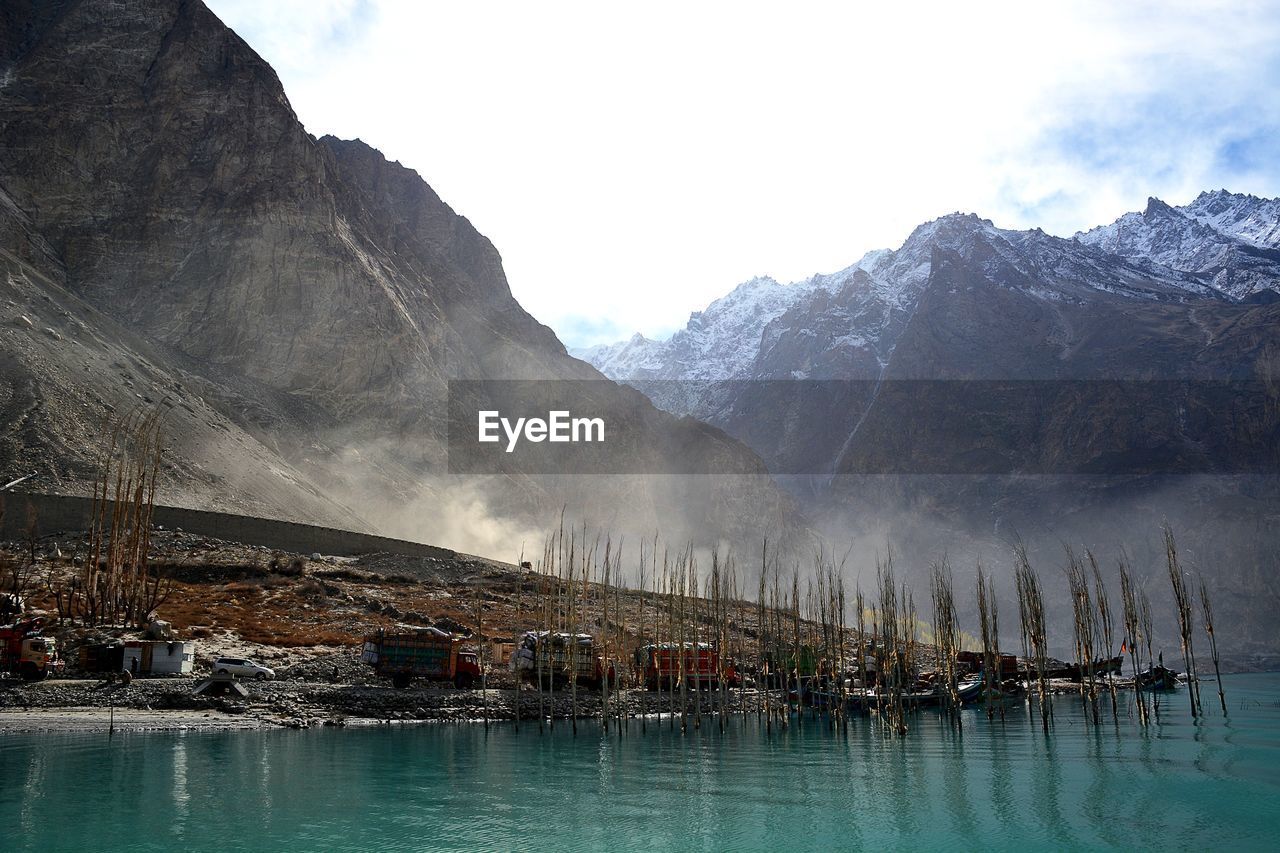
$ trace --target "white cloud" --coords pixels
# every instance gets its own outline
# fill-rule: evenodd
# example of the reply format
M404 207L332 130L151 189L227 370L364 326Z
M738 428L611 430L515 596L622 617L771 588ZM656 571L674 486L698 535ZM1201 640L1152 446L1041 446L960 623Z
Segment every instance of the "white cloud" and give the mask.
M902 4L899 10L870 9L868 4L564 4L210 0L210 5L277 69L301 119L312 132L359 137L418 171L500 248L515 294L530 311L579 345L614 336L611 329L661 331L755 273L790 279L843 267L871 248L896 245L921 221L957 209L977 211L1003 225L1069 233L1141 206L1149 193L1182 202L1209 186L1280 195L1270 132L1280 123L1273 94L1280 71L1277 17L1266 5L1096 4Z

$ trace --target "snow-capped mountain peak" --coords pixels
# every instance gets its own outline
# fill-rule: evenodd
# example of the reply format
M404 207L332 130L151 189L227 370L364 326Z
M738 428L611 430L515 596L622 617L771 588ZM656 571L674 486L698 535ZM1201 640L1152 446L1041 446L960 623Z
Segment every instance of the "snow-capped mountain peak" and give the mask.
M1264 199L1251 195L1235 194L1223 189L1210 192L1204 192L1183 209L1185 213L1217 231L1234 237L1257 247L1275 249L1280 248L1280 199Z
M1001 289L1020 289L1035 298L1060 303L1086 303L1100 294L1158 302L1203 299L1243 300L1262 290L1280 288L1280 202L1222 191L1204 193L1185 207L1174 207L1153 196L1141 212L1126 213L1114 222L1063 240L1041 230L1009 231L971 213L952 213L917 226L897 250L875 249L844 269L785 284L765 275L752 278L690 316L685 327L663 342L637 335L629 340L575 352L612 378L623 380L669 379L692 380L873 375L887 367L897 341L930 283L938 257L957 258Z
M1143 212L1125 214L1113 223L1076 234L1076 240L1130 260L1197 275L1217 291L1233 299L1245 299L1262 290L1275 289L1280 278L1280 201L1218 191L1203 193L1187 206L1175 207L1152 197Z

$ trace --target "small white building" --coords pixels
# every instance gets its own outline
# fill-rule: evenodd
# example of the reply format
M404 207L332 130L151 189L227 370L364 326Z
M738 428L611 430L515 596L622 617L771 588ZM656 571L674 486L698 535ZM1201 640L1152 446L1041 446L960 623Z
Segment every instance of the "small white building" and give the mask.
M189 674L193 672L196 644L192 641L130 641L125 643L123 653L122 670L141 675Z

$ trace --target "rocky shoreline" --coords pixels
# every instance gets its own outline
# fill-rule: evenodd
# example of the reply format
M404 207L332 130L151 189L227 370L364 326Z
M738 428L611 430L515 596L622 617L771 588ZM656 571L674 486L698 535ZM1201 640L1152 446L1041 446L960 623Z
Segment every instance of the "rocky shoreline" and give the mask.
M516 689L508 677L495 680L506 685L485 690L464 690L424 683L400 690L383 683L328 683L301 679L247 683L248 697L192 695L199 678L138 679L127 685L87 680L58 679L32 684L0 682L0 733L41 730L106 731L112 726L125 730L299 728L404 722L515 721L516 717L533 722L540 716L559 719L600 717L603 698L600 693L580 689L575 700L568 692L544 693L540 702L538 691L527 686ZM680 712L679 697L637 689L610 695L611 716L621 700L628 716ZM704 692L699 701L690 693L685 711L707 715L720 701L719 693L709 698ZM755 707L759 696L749 689L744 696L735 690L729 693L730 708Z

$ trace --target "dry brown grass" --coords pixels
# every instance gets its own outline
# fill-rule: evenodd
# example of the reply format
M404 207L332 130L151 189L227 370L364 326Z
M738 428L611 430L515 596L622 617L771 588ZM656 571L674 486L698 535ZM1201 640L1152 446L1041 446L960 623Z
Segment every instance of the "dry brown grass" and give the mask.
M536 585L525 575L481 574L444 587L422 582L404 573L377 574L354 567L309 563L302 573L288 571L294 555L266 555L232 545L210 549L189 547L160 549L152 556L156 566L174 579L172 595L159 607L158 617L171 623L180 636L207 640L229 631L247 642L281 648L331 645L357 646L364 636L381 628L391 628L399 621L369 608L371 599L392 607L415 625L448 620L474 630L478 597L487 637L510 640L537 624L533 613ZM38 608L53 609L43 589L28 596L29 603ZM584 615L585 623L600 623L594 600ZM635 613L633 595L623 593L624 606ZM268 562L271 558L287 571L272 571ZM72 572L69 552L63 568Z
M174 592L161 611L161 617L171 622L178 631L190 634L211 632L215 629L231 630L246 641L274 646L351 645L358 643L366 626L335 618L328 605L316 606L318 592L323 600L323 587L313 581L277 577L233 582L226 585L176 584Z

